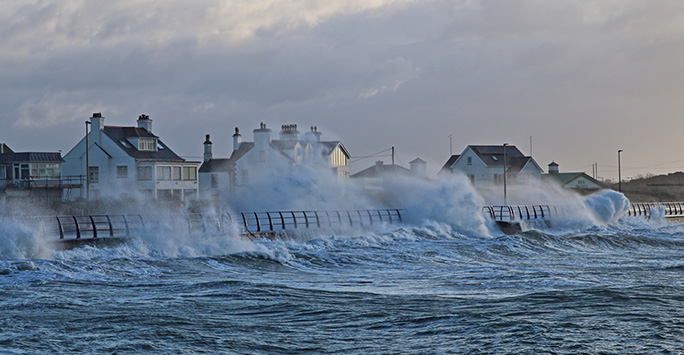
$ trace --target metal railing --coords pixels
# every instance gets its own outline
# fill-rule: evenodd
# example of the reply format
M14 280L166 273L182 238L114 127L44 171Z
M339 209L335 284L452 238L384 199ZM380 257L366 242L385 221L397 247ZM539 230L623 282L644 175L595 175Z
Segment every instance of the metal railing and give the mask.
M630 207L627 213L628 216L639 216L650 217L655 209L656 210L663 209L664 217L669 218L675 218L684 217L684 202L658 202L656 203L647 202L643 203L630 203Z
M513 206L484 206L482 209L483 213L497 222L506 222L525 221L541 219L547 219L552 217L556 217L562 214L562 209L558 210L557 206L547 205L517 205Z
M18 219L25 224L42 230L45 235L57 235L60 240L68 240L93 239L113 237L127 237L147 227L167 226L171 228L187 227L188 231L223 231L236 225L242 234L250 237L272 234L276 232L297 229L363 227L386 224L397 224L403 221L402 211L398 209L376 209L370 210L322 211L290 211L225 213L214 215L196 213L173 215L136 214L100 215L66 215L51 217L27 217Z

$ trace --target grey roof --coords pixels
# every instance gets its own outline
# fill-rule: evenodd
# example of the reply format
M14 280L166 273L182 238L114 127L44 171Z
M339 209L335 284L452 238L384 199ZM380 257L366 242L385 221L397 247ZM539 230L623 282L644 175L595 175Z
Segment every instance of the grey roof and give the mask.
M59 152L56 153L52 152L20 152L16 153L10 153L0 154L0 163L8 163L31 162L59 163L64 162L64 160Z
M103 132L126 153L137 160L170 161L183 162L185 160L172 151L168 146L158 139L158 143L162 148L155 151L140 151L130 143L129 138L159 138L143 128L134 127L104 126ZM124 145L121 140L125 140L128 144Z
M487 166L494 166L503 165L503 161L504 149L503 145L471 145L467 147L472 149ZM523 160L516 160L516 158L525 158L524 154L516 147L512 145L508 145L505 149L506 154L507 166L513 167L516 161L519 165ZM523 166L526 161L524 161Z
M276 149L283 150L290 150L294 149L298 141L294 140L272 140L271 142L271 146Z
M583 172L568 172L566 173L557 173L543 174L542 177L545 180L549 180L558 183L562 186L564 186L581 177L582 177L591 182L599 186L599 188L605 188L605 185L599 181L595 179Z
M409 162L409 164L420 163L427 163L427 162L419 158L417 158Z
M451 167L454 163L460 156L461 155L452 155L447 161L441 169L440 168L440 173L447 170L450 170Z
M0 143L0 154L14 153L14 152L8 145L4 143Z
M356 173L350 176L352 178L373 178L386 175L398 174L403 175L413 175L412 171L403 167L398 165L393 165L377 164Z
M200 173L209 172L229 172L233 165L231 159L220 158L222 159L211 159L205 162L200 166L199 171Z

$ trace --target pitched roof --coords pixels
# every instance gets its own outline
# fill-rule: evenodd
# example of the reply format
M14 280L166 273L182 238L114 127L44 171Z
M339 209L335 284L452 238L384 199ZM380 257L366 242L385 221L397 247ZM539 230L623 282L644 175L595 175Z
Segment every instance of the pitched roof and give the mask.
M440 168L440 173L447 170L450 170L451 167L454 163L460 156L461 155L452 155L447 161L441 169Z
M134 127L104 126L103 132L116 144L125 152L130 156L138 160L169 161L174 161L181 162L185 160L172 151L168 146L158 139L159 146L156 151L141 151L134 147L128 139L131 138L159 138L143 128Z
M419 158L417 158L409 162L409 164L420 163L427 163L427 162Z
M606 187L601 182L595 179L583 172L568 172L566 173L557 173L543 174L542 177L545 180L549 180L558 183L562 186L564 186L581 177L602 188Z
M0 163L32 162L40 162L53 163L64 162L64 160L59 152L55 153L51 152L20 152L16 153L10 153L0 154Z
M14 152L8 145L4 143L0 143L0 154L14 153Z
M203 162L199 169L199 173L210 172L229 172L233 165L231 159L222 158L220 159L211 159L208 161Z
M352 178L373 178L385 175L399 174L404 175L413 175L412 171L401 166L397 165L388 165L377 163L376 164L357 173L350 176Z
M504 145L471 145L469 146L487 166L494 166L503 165ZM509 145L505 147L507 166L513 166L513 160L516 158L525 158L524 154L515 146Z

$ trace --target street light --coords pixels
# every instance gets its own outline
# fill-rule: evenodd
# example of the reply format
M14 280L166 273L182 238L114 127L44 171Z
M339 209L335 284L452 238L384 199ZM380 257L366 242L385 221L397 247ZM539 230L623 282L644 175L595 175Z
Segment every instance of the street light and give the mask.
M618 172L619 178L618 176L619 184L618 182L619 192L622 192L621 185L621 152L624 151L620 149L619 151L618 149Z
M504 196L504 206L507 206L507 171L506 160L507 162L506 155L506 148L508 145L508 143L504 143L503 146L503 176Z
M90 180L89 179L89 144L88 125L92 124L91 123L90 121L85 121L85 128L86 148L85 146L86 152L86 165L85 169L86 187L86 208L89 201Z

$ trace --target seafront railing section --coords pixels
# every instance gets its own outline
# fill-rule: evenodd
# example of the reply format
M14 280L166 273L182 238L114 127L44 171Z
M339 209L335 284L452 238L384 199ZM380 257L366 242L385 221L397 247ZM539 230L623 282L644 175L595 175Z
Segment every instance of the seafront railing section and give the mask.
M485 215L497 222L507 222L526 221L542 219L546 219L562 215L563 211L556 206L548 205L514 205L512 206L485 206L481 209Z
M656 203L647 202L643 203L630 203L630 207L627 213L628 216L637 216L650 217L654 210L663 210L663 216L667 218L680 218L684 217L684 202L658 202Z
M368 210L319 211L277 211L224 213L217 215L194 213L178 215L153 214L83 215L67 215L51 217L27 217L18 219L26 225L41 228L44 235L57 235L60 240L69 240L92 239L112 237L128 237L147 228L152 228L164 226L175 229L187 227L189 232L223 231L236 226L241 234L250 237L261 235L268 235L281 231L317 228L329 228L366 227L385 224L397 224L403 222L402 209L370 209Z

